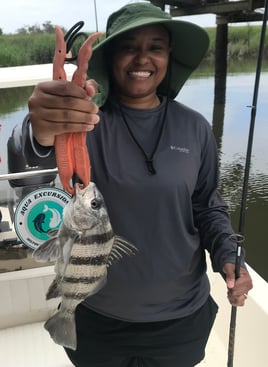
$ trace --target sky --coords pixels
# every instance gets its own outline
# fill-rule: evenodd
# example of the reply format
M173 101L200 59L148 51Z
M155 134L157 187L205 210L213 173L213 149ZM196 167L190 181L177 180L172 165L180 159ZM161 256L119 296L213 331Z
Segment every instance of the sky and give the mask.
M82 20L85 22L84 31L96 31L95 4L96 3L98 31L105 31L105 27L107 19L110 13L129 3L134 2L127 0L54 0L1 0L0 21L0 27L4 34L15 33L20 28L35 25L42 27L42 24L50 20L52 24L57 24L68 29L78 21ZM190 21L204 27L215 27L215 15L211 14L209 15L203 15L184 17L179 18Z

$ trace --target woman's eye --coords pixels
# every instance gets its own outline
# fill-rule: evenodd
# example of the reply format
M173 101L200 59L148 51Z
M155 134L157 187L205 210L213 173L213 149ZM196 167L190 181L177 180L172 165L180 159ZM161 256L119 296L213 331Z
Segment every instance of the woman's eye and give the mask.
M124 47L123 45L121 49L124 51L133 51L135 49L134 46L129 45L125 45Z
M154 45L152 46L151 47L151 51L162 51L164 48L162 46L158 45Z

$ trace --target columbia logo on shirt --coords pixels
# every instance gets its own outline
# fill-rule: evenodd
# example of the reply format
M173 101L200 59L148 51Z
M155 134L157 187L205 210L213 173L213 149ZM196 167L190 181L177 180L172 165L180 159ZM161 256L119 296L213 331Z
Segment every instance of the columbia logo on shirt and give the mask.
M190 150L188 148L184 147L182 147L171 145L170 148L172 150L179 151L177 152L188 154L190 153Z

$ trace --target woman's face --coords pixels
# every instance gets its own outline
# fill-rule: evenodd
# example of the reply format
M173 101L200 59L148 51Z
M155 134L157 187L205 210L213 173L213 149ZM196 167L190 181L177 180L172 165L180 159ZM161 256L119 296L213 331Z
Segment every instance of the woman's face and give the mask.
M114 91L122 101L137 104L145 100L156 100L156 89L165 76L167 69L169 58L170 49L169 42L169 35L166 29L160 25L151 25L138 28L128 32L119 37L114 41L113 56L113 82Z

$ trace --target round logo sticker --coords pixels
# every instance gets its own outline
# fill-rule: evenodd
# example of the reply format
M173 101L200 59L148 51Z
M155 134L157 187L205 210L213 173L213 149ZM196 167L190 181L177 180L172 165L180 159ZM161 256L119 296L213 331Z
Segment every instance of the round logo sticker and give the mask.
M63 209L70 200L71 196L62 190L55 188L42 188L32 192L23 198L16 208L14 221L16 234L24 244L33 249L35 249L42 243L50 238L50 234L60 227L62 220Z

